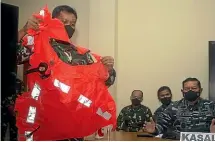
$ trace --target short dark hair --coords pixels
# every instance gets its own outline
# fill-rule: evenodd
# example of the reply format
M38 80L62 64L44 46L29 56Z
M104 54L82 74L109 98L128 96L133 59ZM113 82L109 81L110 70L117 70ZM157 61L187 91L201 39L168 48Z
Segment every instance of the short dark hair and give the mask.
M133 94L133 93L137 91L141 93L141 94L143 98L143 92L140 90L133 90L131 94L132 96Z
M192 81L196 81L198 85L199 88L201 88L201 82L196 78L192 78L190 77L186 79L182 82L182 86L184 89L184 84L187 82Z
M55 7L53 11L52 12L52 18L57 18L60 14L60 12L64 11L75 15L75 16L77 20L77 13L75 9L67 5L61 5L56 7Z
M172 97L172 93L171 90L168 86L163 86L159 88L157 92L157 96L159 100L159 93L165 90L168 90L170 93Z

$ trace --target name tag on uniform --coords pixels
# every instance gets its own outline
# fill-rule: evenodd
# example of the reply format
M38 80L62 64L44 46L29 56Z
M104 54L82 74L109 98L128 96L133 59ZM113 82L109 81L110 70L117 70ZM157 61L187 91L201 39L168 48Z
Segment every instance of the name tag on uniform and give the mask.
M181 132L180 135L180 141L215 141L215 133L206 133L192 132Z

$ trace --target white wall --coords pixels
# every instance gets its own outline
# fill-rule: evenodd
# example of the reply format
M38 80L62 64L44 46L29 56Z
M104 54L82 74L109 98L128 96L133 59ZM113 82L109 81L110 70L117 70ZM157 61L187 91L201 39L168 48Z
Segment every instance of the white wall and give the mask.
M117 67L118 71L117 94L117 104L119 109L130 103L129 98L130 94L133 89L141 89L144 93L144 104L150 107L153 111L158 107L158 103L156 95L157 89L164 84L172 88L174 101L182 98L181 90L181 82L188 77L197 77L202 83L204 90L202 96L208 99L208 41L215 39L215 0L154 0L118 0L118 38Z
M90 0L90 4L89 23L89 47L92 51L104 56L111 56L115 58L116 42L117 42L116 37L116 0ZM110 92L116 101L116 82L114 85L109 88Z

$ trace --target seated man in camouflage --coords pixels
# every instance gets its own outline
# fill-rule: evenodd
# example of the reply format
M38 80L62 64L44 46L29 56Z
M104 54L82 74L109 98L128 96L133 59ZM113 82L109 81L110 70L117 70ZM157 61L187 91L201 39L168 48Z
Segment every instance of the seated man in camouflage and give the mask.
M151 110L147 107L141 104L141 103L143 100L143 92L140 90L134 90L131 95L130 99L131 99L132 104L123 108L120 113L117 119L117 130L120 131L120 130L128 132L137 132L141 130L142 130L143 126L147 120L148 122L152 116Z
M201 88L201 84L199 80L195 78L187 78L187 79L183 81L182 85L183 89L181 90L183 95L183 99L180 100L172 103L158 116L156 123L152 120L150 121L152 122L147 122L144 128L144 130L148 132L156 135L165 133L169 127L170 127L174 128L170 135L174 136L172 139L180 139L180 132L193 132L214 133L215 131L215 103L212 101L206 100L201 98L201 94L203 89Z

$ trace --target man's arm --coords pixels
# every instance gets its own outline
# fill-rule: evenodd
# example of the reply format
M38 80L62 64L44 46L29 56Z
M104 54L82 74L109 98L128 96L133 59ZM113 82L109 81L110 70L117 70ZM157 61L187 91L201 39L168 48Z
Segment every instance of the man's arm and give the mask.
M23 64L27 62L28 62L29 59L31 54L32 54L32 53L31 49L22 45L22 43L19 43L17 47L17 65Z
M157 109L154 113L154 118L152 118L156 121L157 118L160 113L164 111L161 110L161 107L157 108Z
M115 69L113 69L109 71L109 77L106 81L105 83L107 87L108 86L109 87L114 84L116 76L116 72Z
M23 28L18 31L18 40L17 55L17 64L19 65L24 63L28 61L31 54L32 54L31 49L30 49L26 46L21 43L24 41L22 41L25 37L27 34L27 30L31 28L35 30L39 29L37 28L39 27L35 25L38 25L39 22L37 18L36 20L36 18L32 16L32 17L29 18L27 22L24 26Z
M118 131L123 130L124 132L127 127L125 123L125 116L126 118L125 114L124 109L122 109L117 119L117 126L116 130Z
M162 134L162 133L166 132L167 128L171 126L172 126L173 122L173 114L172 105L170 105L165 111L160 113L157 117L156 122L156 133L158 134Z
M110 68L108 64L108 63L111 64L112 64L113 61L109 59L109 60L106 59L105 61L101 60L104 61L102 63L106 66L108 66L107 69L108 67L109 77L105 82L106 86L110 87L110 86L114 84L116 76L116 72L112 65L111 66L113 67ZM90 55L96 58L96 60L98 60L102 57L100 56L98 56L98 55L94 53L90 53ZM109 58L110 56L106 56L106 58L108 57Z
M152 117L152 113L150 109L148 107L146 110L146 121L149 122Z

